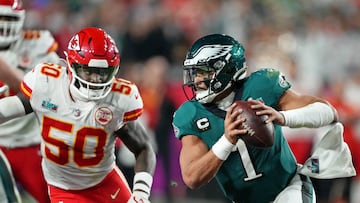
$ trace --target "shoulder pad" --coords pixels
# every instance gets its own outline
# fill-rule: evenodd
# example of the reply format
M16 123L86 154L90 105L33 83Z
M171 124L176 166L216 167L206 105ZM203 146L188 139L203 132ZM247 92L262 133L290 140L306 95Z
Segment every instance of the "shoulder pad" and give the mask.
M269 68L267 69L261 69L252 73L248 78L246 82L246 88L244 91L246 97L250 97L253 99L260 99L264 101L268 105L273 106L277 104L278 100L285 91L291 87L291 85L285 78L285 76L278 70Z
M121 106L125 108L124 121L128 121L135 120L142 115L143 111L143 102L138 89L134 82L119 78L115 78L115 79L112 86L112 93L116 99L114 100L117 104L117 105Z
M260 69L252 73L249 77L250 79L255 80L259 80L266 81L272 83L274 82L285 83L280 86L285 86L287 85L287 81L285 79L284 75L278 70L271 68L263 68L265 69ZM260 85L262 84L257 84ZM267 85L269 85L268 83Z
M201 105L200 103L192 101L187 101L181 105L175 112L173 116L173 127L175 134L175 136L180 140L182 136L186 134L196 134L193 129L192 124L193 126L192 121L193 121L196 115L198 110L198 106L196 105Z
M41 83L43 88L44 89L48 88L49 80L55 80L59 79L65 75L62 75L66 72L66 68L56 64L42 63L40 64L39 64L34 68L32 70L25 74L24 78L20 86L20 90L29 98L31 97L32 93L32 91L36 85Z
M22 38L23 37L22 41L23 45L34 51L38 52L40 54L45 54L49 53L54 52L58 49L58 44L55 40L52 34L47 30L25 30L24 29Z

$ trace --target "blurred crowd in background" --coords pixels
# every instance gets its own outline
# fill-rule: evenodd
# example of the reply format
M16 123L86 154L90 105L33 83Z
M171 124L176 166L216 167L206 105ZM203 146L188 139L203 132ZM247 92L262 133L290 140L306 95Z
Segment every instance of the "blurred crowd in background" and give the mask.
M153 137L158 155L158 164L155 175L152 198L154 203L180 201L189 202L192 198L196 202L227 202L215 183L196 191L189 191L182 182L178 162L180 143L173 135L171 123L173 111L186 99L182 91L182 65L188 48L198 38L209 33L224 33L232 36L245 46L249 72L262 68L276 68L281 70L297 91L320 96L331 102L337 109L345 128L344 138L352 151L355 167L359 173L360 159L360 106L360 0L354 0L224 0L51 0L26 0L23 5L27 9L25 28L36 29L47 29L52 32L59 44L58 54L62 57L70 36L84 27L93 26L104 28L116 41L121 52L120 77L136 82L143 97L145 111L143 119ZM348 179L315 181L320 202L341 203L349 202L354 203L360 202L360 179L356 177ZM296 156L300 163L304 161L322 134L318 131L303 129L298 130L284 129ZM119 143L119 167L131 174L132 161Z

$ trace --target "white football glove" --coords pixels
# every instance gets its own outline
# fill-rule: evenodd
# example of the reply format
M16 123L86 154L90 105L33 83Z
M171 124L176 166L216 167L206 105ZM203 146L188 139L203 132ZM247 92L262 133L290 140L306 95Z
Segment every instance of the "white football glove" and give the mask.
M143 193L141 192L140 192L135 191L135 193L134 191L127 203L150 203L150 202L147 198L143 197Z
M146 172L137 172L134 177L133 190L133 192L130 198L127 203L150 203L149 198L153 179L152 175Z

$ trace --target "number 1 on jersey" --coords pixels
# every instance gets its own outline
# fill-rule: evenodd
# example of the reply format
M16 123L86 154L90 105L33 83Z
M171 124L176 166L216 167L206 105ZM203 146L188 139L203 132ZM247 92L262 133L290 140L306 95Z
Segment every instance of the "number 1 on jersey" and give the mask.
M244 178L244 181L247 181L255 179L261 177L262 175L261 173L257 175L253 164L250 158L249 153L245 144L243 140L239 139L238 140L236 144L236 147L240 155L241 160L247 176L248 177Z

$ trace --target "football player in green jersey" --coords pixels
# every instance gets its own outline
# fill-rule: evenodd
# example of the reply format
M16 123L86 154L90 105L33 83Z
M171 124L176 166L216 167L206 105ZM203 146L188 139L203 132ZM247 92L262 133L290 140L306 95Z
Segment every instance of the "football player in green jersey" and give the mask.
M192 189L196 189L206 184L215 177L226 197L236 203L264 203L268 202L295 203L312 202L316 201L314 190L309 177L297 173L297 163L281 130L281 126L318 128L336 122L338 117L335 109L326 101L318 97L300 94L291 89L291 85L279 71L274 69L262 69L247 75L247 70L244 46L230 36L218 34L211 34L198 39L190 48L184 62L184 85L191 87L194 93L193 98L181 105L174 115L173 125L176 136L182 143L182 148L180 154L180 164L183 179L186 185ZM241 116L241 111L232 111L235 106L231 104L236 100L253 100L252 108L256 110L258 115L268 115L266 122L273 122L275 130L274 144L267 148L258 148L250 145L238 138L246 134L246 130L237 128L244 120ZM240 115L240 120L236 118Z

